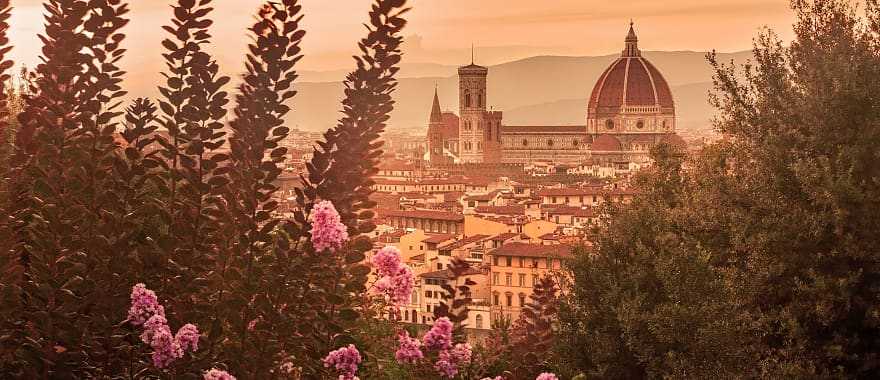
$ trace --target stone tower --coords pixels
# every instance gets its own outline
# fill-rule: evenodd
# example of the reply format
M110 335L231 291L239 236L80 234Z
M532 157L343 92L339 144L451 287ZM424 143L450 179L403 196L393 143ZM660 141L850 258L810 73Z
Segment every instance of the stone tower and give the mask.
M492 163L501 161L500 134L501 112L487 112L487 82L488 68L474 64L472 60L472 64L458 68L459 80L460 121L459 132L459 142L461 161L465 163Z
M433 165L438 165L444 162L444 142L442 130L443 130L444 126L443 118L436 87L428 126L428 161Z

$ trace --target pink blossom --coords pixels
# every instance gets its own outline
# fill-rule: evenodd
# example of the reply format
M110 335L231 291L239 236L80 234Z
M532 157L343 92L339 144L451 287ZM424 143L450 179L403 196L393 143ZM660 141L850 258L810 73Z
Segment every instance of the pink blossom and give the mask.
M165 368L174 361L182 357L184 352L167 327L164 329L158 329L153 333L151 342L150 344L153 349L152 358L155 367L160 368Z
M177 341L180 346L182 350L190 350L194 352L198 350L198 341L200 337L199 331L195 325L191 324L184 324L178 331L175 336L175 340Z
M144 330L140 337L144 343L149 344L153 341L153 337L156 333L167 330L170 335L170 330L168 326L168 323L164 315L158 315L158 314L151 317L143 326Z
M130 296L131 304L128 314L128 320L135 325L141 325L148 321L152 316L156 315L165 316L164 308L158 301L157 297L154 291L147 289L144 283L138 283L133 288Z
M314 205L310 218L310 222L312 223L311 238L312 243L316 251L320 252L326 250L334 251L340 248L348 238L347 227L341 222L341 218L334 206L330 201L325 200Z
M375 284L377 291L386 295L391 302L396 306L401 306L408 303L414 286L415 280L414 275L410 267L404 264L400 264L400 266L395 274L381 277Z
M225 371L214 368L210 370L205 372L203 378L205 380L236 380L236 378Z
M546 373L541 373L541 374L537 376L536 380L559 380L557 376L555 374L551 373L548 373L544 372Z
M472 348L470 344L466 343L459 343L454 346L450 352L450 355L455 363L461 365L466 365L471 362L472 354Z
M329 353L323 360L324 366L328 368L333 367L340 373L339 380L355 380L359 379L355 376L362 359L360 353L354 345L350 344L346 347L343 347Z
M183 357L185 350L197 351L198 347L199 332L196 326L192 324L186 324L179 329L176 335L172 334L166 318L162 315L156 314L151 317L143 325L144 330L140 337L144 343L149 344L153 351L152 356L153 364L158 368L166 368L174 361Z
M447 350L442 350L439 354L437 362L436 361L434 365L434 369L442 376L448 378L453 378L457 375L459 370L457 364L454 359Z
M446 350L451 346L452 338L453 325L447 317L441 317L436 320L430 330L425 335L422 340L425 346L430 349L441 350Z
M395 246L386 246L378 251L372 258L372 263L379 276L393 276L400 270L401 262L400 252Z
M395 354L395 357L399 363L406 363L415 364L418 360L422 359L424 355L421 350L422 343L417 339L409 337L409 332L405 331L399 334L399 347Z

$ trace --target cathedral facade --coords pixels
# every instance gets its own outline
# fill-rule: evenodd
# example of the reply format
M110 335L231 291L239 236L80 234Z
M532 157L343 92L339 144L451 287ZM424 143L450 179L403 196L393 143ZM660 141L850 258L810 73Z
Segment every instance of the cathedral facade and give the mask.
M436 92L434 97L428 130L428 160L433 165L444 165L454 163L492 163L525 164L539 161L566 164L597 163L601 164L646 163L650 148L661 142L683 145L683 141L675 132L675 106L670 88L663 76L648 60L641 56L636 35L631 24L622 53L598 78L586 107L585 125L561 126L520 126L503 124L503 112L487 110L488 95L487 88L488 68L471 63L459 68L459 115L449 112L442 112Z

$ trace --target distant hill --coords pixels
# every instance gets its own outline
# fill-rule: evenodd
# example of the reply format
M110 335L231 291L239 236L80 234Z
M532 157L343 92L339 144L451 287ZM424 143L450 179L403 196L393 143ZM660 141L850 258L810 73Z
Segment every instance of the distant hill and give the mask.
M586 100L596 80L617 55L590 57L538 56L490 66L488 103L493 109L505 111L505 124L544 124L549 125L582 124L585 117ZM711 69L702 52L643 52L645 56L662 72L672 88L678 111L680 129L702 129L707 127L715 111L708 105L706 96L711 86ZM402 69L400 83L395 96L397 103L390 122L391 128L425 128L430 108L430 102L435 86L439 89L442 108L457 111L457 86L456 67L421 63L405 64ZM339 115L339 101L343 91L341 82L325 80L343 77L343 72L303 72L303 81L297 86L300 92L295 101L289 121L303 129L318 130L334 125ZM751 57L751 52L719 54L719 60L743 63Z

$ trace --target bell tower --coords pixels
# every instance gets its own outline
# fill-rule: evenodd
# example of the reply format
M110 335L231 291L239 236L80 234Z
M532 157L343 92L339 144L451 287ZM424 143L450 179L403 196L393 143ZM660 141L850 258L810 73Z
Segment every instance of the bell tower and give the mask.
M459 106L461 120L459 130L459 149L462 162L467 163L500 162L500 113L487 112L487 85L488 67L476 65L473 61L473 49L472 51L472 62L468 65L459 67Z

